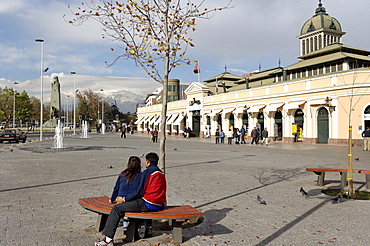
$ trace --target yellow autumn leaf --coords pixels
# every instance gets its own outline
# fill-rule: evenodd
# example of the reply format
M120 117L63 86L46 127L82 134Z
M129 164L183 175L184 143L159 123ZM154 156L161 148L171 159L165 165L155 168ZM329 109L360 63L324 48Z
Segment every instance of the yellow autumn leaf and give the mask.
M135 51L133 50L128 51L132 54L135 54Z

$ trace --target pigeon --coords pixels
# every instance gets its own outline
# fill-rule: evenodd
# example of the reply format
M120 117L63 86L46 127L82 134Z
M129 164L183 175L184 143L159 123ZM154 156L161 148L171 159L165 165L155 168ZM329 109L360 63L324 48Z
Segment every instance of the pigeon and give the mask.
M261 204L267 205L265 201L263 200L262 199L258 194L257 196L257 201Z
M359 161L361 159L359 158L355 158L356 161Z
M115 168L112 166L108 166L108 168L113 169L111 168Z
M174 148L174 150L177 150L177 148Z
M336 202L340 203L342 198L342 196L340 193L337 197L330 199L334 202L332 203Z
M10 152L13 152L13 149L10 149Z
M140 157L144 157L144 154L141 154Z
M301 186L300 191L303 196L307 196L308 195L306 191L305 191Z

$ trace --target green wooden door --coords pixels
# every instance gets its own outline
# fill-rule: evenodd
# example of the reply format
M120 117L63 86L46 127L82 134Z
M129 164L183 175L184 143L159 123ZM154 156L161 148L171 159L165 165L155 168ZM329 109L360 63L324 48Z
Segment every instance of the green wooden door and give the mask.
M318 143L328 143L329 133L329 116L328 112L326 108L320 108L318 112L317 123L318 129L317 127L318 132L317 133L318 139Z

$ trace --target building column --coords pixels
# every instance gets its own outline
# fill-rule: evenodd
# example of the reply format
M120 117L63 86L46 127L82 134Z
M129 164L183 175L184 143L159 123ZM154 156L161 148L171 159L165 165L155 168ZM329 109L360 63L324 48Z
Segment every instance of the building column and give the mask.
M283 126L284 130L283 131L283 138L282 142L288 143L292 143L294 142L294 138L292 134L292 130L293 117L290 113L285 110L282 111L283 117Z

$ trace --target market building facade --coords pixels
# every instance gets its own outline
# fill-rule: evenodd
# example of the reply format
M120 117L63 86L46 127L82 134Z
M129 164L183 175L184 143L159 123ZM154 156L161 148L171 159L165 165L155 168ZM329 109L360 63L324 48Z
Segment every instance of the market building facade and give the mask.
M338 145L344 145L348 143L349 125L353 128L353 143L360 146L362 142L361 132L370 125L370 51L341 44L344 33L339 22L328 14L320 2L314 16L305 22L298 37L300 41L300 55L298 62L286 67L278 67L240 76L225 72L204 81L204 83L196 82L191 83L184 92L186 99L169 102L166 123L166 133L170 135L177 135L181 136L185 128L190 127L195 137L203 137L208 133L213 137L217 128L226 131L235 128L247 127L249 131L256 127L261 129L268 128L270 141L301 142L312 144L323 143ZM155 128L159 129L161 108L163 104L154 104L146 107L138 107L137 112L138 119L136 123L140 132Z

